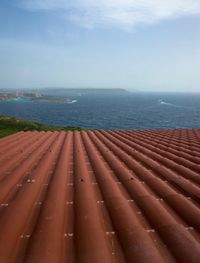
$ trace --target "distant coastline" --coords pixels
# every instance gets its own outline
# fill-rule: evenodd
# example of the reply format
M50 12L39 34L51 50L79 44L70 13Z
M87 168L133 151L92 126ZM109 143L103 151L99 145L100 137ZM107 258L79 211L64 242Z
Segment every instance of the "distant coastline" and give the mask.
M43 88L39 89L0 89L0 101L12 102L36 102L59 103L64 103L71 104L76 103L79 97L86 96L101 96L126 95L130 93L126 90L122 89L115 88L117 89L103 89L97 88L99 89L81 88L72 89L70 88Z
M0 101L12 102L45 102L64 103L73 103L77 101L78 100L72 100L68 98L64 98L51 96L47 96L42 94L34 93L30 93L8 92L0 92Z

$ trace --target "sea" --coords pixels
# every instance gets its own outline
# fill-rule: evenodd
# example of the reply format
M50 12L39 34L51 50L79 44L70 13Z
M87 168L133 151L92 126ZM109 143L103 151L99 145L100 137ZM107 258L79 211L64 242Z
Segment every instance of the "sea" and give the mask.
M119 95L88 95L71 97L71 103L37 102L33 102L26 100L0 101L0 115L7 115L40 122L49 125L77 127L96 129L117 130L128 130L132 129L136 130L157 129L197 128L200 128L200 94L152 93L130 93Z

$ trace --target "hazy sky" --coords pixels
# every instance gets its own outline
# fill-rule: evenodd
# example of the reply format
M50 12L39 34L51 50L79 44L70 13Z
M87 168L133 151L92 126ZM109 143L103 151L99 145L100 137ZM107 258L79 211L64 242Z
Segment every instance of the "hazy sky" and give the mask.
M179 91L200 91L200 0L61 0L0 0L0 88L18 88L22 87L33 88L50 86L63 87L118 87L138 90Z

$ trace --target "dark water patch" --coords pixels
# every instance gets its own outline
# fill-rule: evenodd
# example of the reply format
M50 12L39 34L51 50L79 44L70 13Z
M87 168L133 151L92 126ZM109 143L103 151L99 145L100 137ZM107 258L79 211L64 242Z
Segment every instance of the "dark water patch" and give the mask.
M84 96L73 99L78 99L78 102L70 104L63 103L27 102L6 102L4 101L0 102L0 114L13 116L26 119L42 122L49 125L70 126L76 126L93 128L98 129L162 129L182 127L193 128L200 127L200 95L194 94L160 94L150 93L148 94L135 94L120 96Z

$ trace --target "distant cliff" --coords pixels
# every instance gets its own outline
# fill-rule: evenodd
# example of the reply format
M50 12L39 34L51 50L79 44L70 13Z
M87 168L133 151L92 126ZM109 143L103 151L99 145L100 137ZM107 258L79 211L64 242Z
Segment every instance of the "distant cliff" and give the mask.
M0 89L0 93L3 92L20 93L27 94L25 93L41 94L44 96L52 96L61 97L76 96L93 95L97 96L99 95L103 96L126 95L130 92L124 89L116 88L107 88L109 89L101 88L72 88L52 87L44 87L46 88L30 89Z
M70 96L75 96L94 95L121 95L130 93L127 90L123 89L111 88L107 89L95 88L94 89L90 88L46 88L39 90L44 94L53 95L56 93L57 95Z

